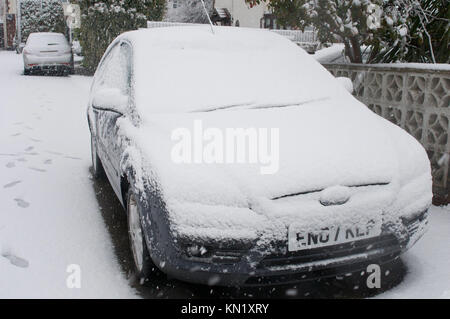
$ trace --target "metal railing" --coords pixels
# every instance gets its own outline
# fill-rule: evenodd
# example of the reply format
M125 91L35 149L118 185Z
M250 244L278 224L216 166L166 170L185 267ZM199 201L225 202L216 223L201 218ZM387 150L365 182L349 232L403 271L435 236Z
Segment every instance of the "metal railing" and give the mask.
M303 31L297 30L282 30L274 29L269 31L271 31L281 35L300 45L305 44L310 44L315 45L318 43L317 36L317 32L310 30ZM173 27L180 26L186 26L199 25L201 24L183 23L174 22L156 21L147 21L147 28ZM262 30L270 30L268 29L259 29Z

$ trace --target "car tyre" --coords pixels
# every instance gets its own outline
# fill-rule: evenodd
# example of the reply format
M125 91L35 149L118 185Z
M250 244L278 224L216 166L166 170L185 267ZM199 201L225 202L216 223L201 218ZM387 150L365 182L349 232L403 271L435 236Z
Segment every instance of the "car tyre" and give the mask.
M30 74L30 70L26 68L24 68L24 75L29 75Z
M128 191L126 204L128 224L128 230L130 247L133 258L133 262L136 276L139 281L145 280L149 278L156 268L151 259L147 246L141 222L141 217L140 208L137 197L131 188Z
M105 172L102 164L97 152L97 147L94 135L92 133L91 135L91 151L92 165L93 177L96 179L100 179L104 177L105 176Z

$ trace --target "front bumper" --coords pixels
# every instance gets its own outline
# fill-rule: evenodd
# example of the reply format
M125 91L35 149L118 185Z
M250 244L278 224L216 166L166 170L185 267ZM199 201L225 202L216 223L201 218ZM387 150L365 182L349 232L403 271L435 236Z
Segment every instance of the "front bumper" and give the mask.
M280 251L276 253L252 249L244 249L239 245L234 250L232 246L225 247L211 248L206 247L205 257L191 257L187 255L182 243L178 241L177 246L166 246L163 253L152 253L152 258L162 271L173 277L187 282L211 285L230 286L254 286L286 284L321 278L333 277L364 269L372 262L380 265L395 259L415 243L425 232L428 214L426 210L408 219L400 219L397 224L384 225L381 236L338 245L293 252L286 252L287 242L275 242L272 246Z

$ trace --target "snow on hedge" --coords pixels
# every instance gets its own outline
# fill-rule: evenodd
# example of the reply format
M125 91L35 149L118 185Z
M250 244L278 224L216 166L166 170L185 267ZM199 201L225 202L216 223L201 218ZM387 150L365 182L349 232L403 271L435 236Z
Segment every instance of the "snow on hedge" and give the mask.
M52 32L65 33L66 24L65 26L63 7L60 0L21 0L21 15L22 37L22 42L26 41L29 34L35 32Z

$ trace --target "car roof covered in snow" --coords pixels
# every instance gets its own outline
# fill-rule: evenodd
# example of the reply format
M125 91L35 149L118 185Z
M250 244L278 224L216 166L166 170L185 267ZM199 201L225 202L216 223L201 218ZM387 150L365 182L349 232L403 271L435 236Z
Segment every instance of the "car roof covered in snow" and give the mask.
M134 72L135 102L140 113L167 113L205 110L240 105L300 104L312 100L321 99L337 95L349 95L335 80L333 76L303 50L286 38L267 30L227 27L214 27L214 34L209 25L145 29L128 32L121 35L118 40L125 39L132 43Z
M29 34L30 37L45 36L65 36L61 33L53 32L34 32Z

